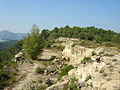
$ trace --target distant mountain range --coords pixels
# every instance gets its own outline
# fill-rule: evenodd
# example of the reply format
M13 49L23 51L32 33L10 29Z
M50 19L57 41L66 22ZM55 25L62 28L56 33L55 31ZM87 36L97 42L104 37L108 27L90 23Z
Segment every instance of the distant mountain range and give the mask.
M2 42L12 40L20 40L27 35L25 34L27 33L15 33L5 30L3 31L1 31L0 34L0 42Z

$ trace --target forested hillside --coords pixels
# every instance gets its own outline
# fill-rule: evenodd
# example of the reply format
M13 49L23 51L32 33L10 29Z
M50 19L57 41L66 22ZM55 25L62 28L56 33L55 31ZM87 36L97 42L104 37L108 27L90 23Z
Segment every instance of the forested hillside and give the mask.
M53 38L63 37L76 38L87 40L99 42L107 42L105 41L116 43L120 43L120 33L116 33L110 30L105 30L101 28L97 28L93 26L89 27L83 27L85 28L78 27L74 27L64 26L66 27L57 28L57 27L50 31L48 30L43 30L41 34L42 34L45 39L48 38L52 39Z
M14 40L8 40L10 41L0 42L0 51L2 51L15 45L18 41Z
M93 27L95 26L80 28L82 27L75 27L77 26L73 27L66 26L64 27L59 28L55 27L53 30L49 31L51 30L42 30L42 33L41 34L43 38L46 42L47 39L46 45L47 44L48 47L50 45L50 41L59 37L75 38L82 40L81 44L86 45L88 44L89 46L90 43L95 45L98 44L101 46L105 46L116 47L120 48L120 33L117 33L111 30L105 30L101 28L99 28Z
M2 88L7 86L15 81L15 78L14 78L16 70L17 64L18 63L16 63L11 60L14 58L15 54L17 54L22 48L22 41L19 41L16 45L12 46L12 47L2 51L0 51L0 89L2 89Z

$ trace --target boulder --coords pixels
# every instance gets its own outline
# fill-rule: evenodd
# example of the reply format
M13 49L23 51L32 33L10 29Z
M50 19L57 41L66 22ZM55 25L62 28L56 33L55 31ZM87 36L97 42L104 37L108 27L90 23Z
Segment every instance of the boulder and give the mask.
M24 58L23 59L24 51L25 50L21 50L18 54L16 54L13 60L13 61L18 62L22 61Z
M98 62L100 62L100 60L101 56L93 56L92 55L91 60Z

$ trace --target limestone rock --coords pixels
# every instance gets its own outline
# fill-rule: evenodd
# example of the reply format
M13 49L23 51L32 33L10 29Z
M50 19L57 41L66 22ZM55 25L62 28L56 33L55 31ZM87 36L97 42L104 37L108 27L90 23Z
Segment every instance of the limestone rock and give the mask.
M69 81L67 79L66 81L60 82L58 82L58 83L51 86L46 89L47 90L59 90L61 88L66 87L64 86L68 85Z
M99 63L95 62L94 61L91 65L91 63L87 65L80 65L78 68L70 70L68 73L69 76L72 77L76 77L79 81L80 82L84 82L89 75L93 76L92 77L96 76L96 74L98 74L99 71L103 69L102 68L106 65L105 64L104 62ZM97 71L98 72L96 72L96 71Z
M80 46L78 46L72 47L69 46L64 49L62 55L64 56L61 58L70 59L70 64L74 65L78 63L83 59L85 58L83 57L91 57L92 55L92 53L93 49L87 48Z
M22 50L17 54L15 56L13 60L13 61L18 62L22 61L23 60L24 50L25 49Z

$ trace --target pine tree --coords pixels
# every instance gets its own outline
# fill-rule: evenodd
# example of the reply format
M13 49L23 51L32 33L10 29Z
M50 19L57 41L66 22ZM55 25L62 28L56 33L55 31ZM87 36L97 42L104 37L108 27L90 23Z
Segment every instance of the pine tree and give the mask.
M43 45L43 41L41 36L39 32L40 30L38 26L37 25L33 25L31 32L29 33L27 37L25 37L23 47L26 51L28 56L32 59L37 59L37 57L40 53L41 49L42 51Z

